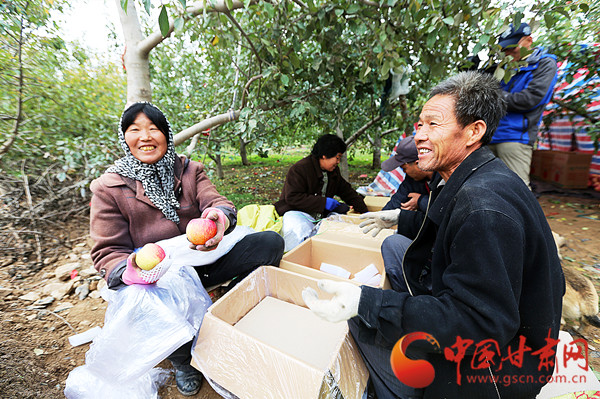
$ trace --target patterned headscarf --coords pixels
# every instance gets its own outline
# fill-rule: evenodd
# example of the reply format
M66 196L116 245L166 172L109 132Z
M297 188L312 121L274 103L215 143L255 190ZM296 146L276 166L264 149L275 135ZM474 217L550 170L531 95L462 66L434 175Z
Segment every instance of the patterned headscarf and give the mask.
M174 190L174 167L176 154L174 148L172 131L169 123L167 119L168 132L163 132L167 139L167 150L164 156L157 162L153 164L149 164L142 162L133 156L125 140L124 133L122 130L122 122L123 116L131 106L142 103L147 105L162 113L156 106L148 102L139 102L133 104L124 111L119 122L118 135L120 144L125 153L125 157L116 160L114 164L106 170L107 173L115 173L141 182L147 196L154 205L163 212L166 218L178 224L179 222L179 217L175 211L181 206L175 197Z

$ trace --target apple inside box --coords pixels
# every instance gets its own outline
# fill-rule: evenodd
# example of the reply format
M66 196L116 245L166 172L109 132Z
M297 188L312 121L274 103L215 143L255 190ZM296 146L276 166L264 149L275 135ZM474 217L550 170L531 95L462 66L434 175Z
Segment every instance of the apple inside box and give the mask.
M332 397L361 398L366 386L368 373L346 323L330 323L319 318L306 308L301 296L302 289L309 286L317 290L322 298L331 298L326 294L318 291L316 279L270 266L263 266L256 270L210 307L203 321L193 352L192 364L214 383L240 398L327 398Z
M317 235L308 239L284 255L280 263L280 268L319 279L330 279L340 281L349 281L359 285L366 284L385 289L390 289L390 284L386 277L384 265L379 245L372 247L358 246L342 241L334 241L326 236ZM380 277L378 283L367 283L356 278L372 267L376 268ZM325 272L323 266L333 265L343 269L350 274L349 278Z

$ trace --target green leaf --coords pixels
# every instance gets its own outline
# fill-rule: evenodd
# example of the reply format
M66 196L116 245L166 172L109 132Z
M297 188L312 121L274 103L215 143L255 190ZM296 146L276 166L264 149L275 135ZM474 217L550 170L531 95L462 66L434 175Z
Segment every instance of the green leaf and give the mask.
M187 7L186 2L186 0L179 0L179 1L182 5L184 9Z
M296 52L291 52L290 55L290 61L294 68L299 68L300 66L300 61L295 53Z
M282 74L280 77L280 79L281 83L285 86L288 86L289 82L289 77L286 75Z
M589 10L589 5L585 3L580 3L582 4L579 4L580 9L585 13L587 13Z
M505 75L505 70L501 68L496 68L496 70L494 72L494 77L499 81L503 79Z
M426 42L427 46L430 47L435 43L437 38L437 34L434 32L428 34Z
M121 8L126 11L127 9L128 4L128 0L121 0Z
M563 7L560 7L556 9L557 12L564 16L567 20L571 18L569 14Z
M547 28L551 28L554 24L555 20L553 16L550 12L548 12L544 14L544 18L546 25Z
M184 21L183 17L180 16L174 20L174 27L175 31L179 32L183 28L184 22Z
M442 21L448 25L453 25L454 23L454 18L452 17L447 17L443 19L444 20Z
M151 0L143 0L143 4L145 9L148 14L150 14L151 10Z
M334 11L337 17L338 15L338 17L341 16L344 12L344 10L340 9L335 9L335 11Z
M349 14L353 14L357 13L360 9L360 6L357 4L351 4L346 11Z
M166 9L167 8L163 5L158 19L160 30L163 37L167 36L169 32L169 24L168 17Z
M361 77L364 79L371 71L371 70L370 66L366 65L365 65L361 74Z

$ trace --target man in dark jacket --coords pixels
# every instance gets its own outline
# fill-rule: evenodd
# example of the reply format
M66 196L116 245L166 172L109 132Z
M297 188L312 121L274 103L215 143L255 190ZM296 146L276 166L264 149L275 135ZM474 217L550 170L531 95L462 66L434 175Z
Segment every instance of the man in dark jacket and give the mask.
M408 136L399 142L395 149L396 153L381 164L382 170L388 172L401 167L405 173L405 177L395 194L391 197L389 202L384 206L382 210L395 209L419 210L425 213L429 196L430 188L428 184L433 175L433 172L423 171L418 168L418 154L414 140L414 136Z
M386 274L391 286L395 290L407 290L401 266L402 256L410 244L422 222L426 212L434 177L439 181L439 175L434 172L421 170L418 166L418 153L414 140L414 136L409 136L400 141L395 149L396 153L382 164L382 170L389 171L401 166L405 173L405 178L396 192L382 210L389 211L389 228L398 223L398 233L387 237L382 243L381 251L384 262ZM370 233L375 237L380 231L383 226L379 226L369 218L370 213L365 213L360 217L368 219L359 226L367 226L364 230L365 234ZM400 210L404 210L400 219ZM410 226L403 225L408 222Z
M278 214L283 217L282 233L285 241L285 252L290 250L316 232L316 224L319 218L333 212L341 214L347 213L351 206L358 214L368 211L363 199L341 175L338 165L346 148L345 142L336 135L327 134L320 137L314 145L310 155L292 165L288 171L280 199L274 205ZM338 202L333 196L339 196L345 203Z
M507 103L507 114L501 121L491 141L490 148L495 154L529 186L530 181L529 177L531 164L533 146L537 139L537 135L543 111L551 98L557 78L557 64L555 55L546 53L543 48L533 47L533 40L531 34L531 29L528 24L523 23L516 29L512 24L505 32L500 35L498 43L505 55L512 57L514 61L526 64L517 69L515 75L507 82L501 81L501 86L504 91L504 97Z
M381 398L533 398L552 375L560 322L564 280L552 234L539 204L525 184L485 147L506 109L498 84L492 76L475 72L462 72L435 87L422 110L415 139L419 153L419 165L423 170L437 171L446 183L442 189L434 187L425 219L402 261L407 291L384 290L342 282L321 280L318 287L335 295L329 300L319 300L316 292L308 288L303 291L304 301L314 312L331 321L349 320L349 326L368 367L377 396ZM432 367L427 374L432 379L416 382L413 358ZM397 371L400 357L410 372L394 373L390 361L393 346L397 356L391 358ZM401 338L408 340L394 347Z

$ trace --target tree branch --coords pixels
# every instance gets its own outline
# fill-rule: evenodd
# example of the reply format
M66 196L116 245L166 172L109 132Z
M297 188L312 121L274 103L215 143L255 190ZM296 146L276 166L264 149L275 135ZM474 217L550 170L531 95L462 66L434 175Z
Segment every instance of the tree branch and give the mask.
M259 71L262 72L261 63L262 65L262 60L255 47L243 29L231 14L229 10L226 10L224 13L231 21L237 28L245 39L246 39L251 49L258 61L259 67Z
M208 2L204 1L193 4L187 7L184 17L184 21L197 16L205 11L208 12L221 12L225 13L230 11L225 0L218 0L211 4L207 4ZM174 29L174 19L171 19L168 32L166 36L162 36L160 31L151 34L138 43L138 49L147 55L155 47L168 37L170 36ZM231 10L242 8L244 7L243 3L238 0L233 0Z
M308 6L300 0L292 0L295 4L299 5L301 8L308 9Z
M595 118L588 113L579 109L578 109L567 102L563 100L557 99L556 98L552 100L562 107L573 112L578 115L583 117L588 120L594 124L597 124L599 120Z
M402 129L398 128L399 127L395 128L389 129L381 133L381 136L382 138L388 135L397 131L401 130Z
M178 145L197 134L205 130L216 126L222 124L233 121L239 119L240 111L231 110L226 113L221 114L204 120L190 127L185 129L174 136L174 145Z
M244 87L242 93L241 104L240 108L244 108L246 103L246 97L248 93L249 86L255 81L262 78L264 76L261 74L251 77Z
M354 133L346 140L345 141L347 146L349 146L353 144L365 131L378 122L382 119L382 117L379 113L375 118L372 119L360 128Z

